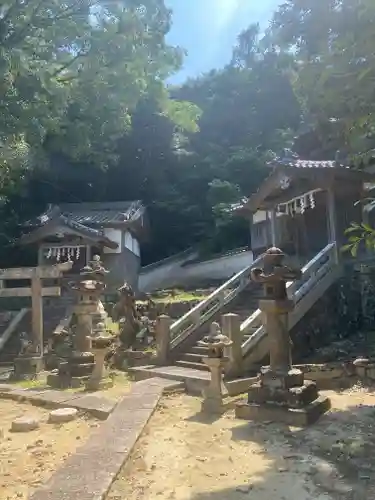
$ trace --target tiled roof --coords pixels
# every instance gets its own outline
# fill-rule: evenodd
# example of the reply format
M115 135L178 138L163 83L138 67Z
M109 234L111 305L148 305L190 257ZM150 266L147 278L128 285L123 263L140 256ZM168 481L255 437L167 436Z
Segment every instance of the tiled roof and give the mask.
M142 207L142 203L139 201L130 201L126 202L96 203L81 203L64 204L60 205L61 212L64 216L77 223L85 225L101 225L116 222L125 222L134 218Z

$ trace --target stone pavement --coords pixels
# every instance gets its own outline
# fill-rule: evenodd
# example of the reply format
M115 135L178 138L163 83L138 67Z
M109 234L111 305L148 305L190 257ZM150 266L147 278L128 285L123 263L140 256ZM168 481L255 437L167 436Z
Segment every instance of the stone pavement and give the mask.
M184 387L179 382L162 379L158 377L138 382L133 385L131 391L120 400L106 421L101 424L89 437L87 441L72 455L61 466L51 477L46 484L32 494L29 500L104 500L112 484L131 452L139 437L155 409L163 393Z
M5 399L10 399L21 402L26 401L36 406L43 406L52 409L62 407L71 407L89 413L95 417L103 420L107 418L114 409L116 402L110 400L102 396L79 392L81 393L37 388L30 389L14 388L7 384L0 384L0 398Z

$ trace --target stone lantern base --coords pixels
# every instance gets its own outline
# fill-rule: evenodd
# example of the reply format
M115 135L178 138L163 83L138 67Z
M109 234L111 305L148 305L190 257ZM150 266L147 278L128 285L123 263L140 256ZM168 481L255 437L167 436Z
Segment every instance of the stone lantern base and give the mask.
M303 427L311 424L318 420L319 417L330 409L330 401L327 397L319 395L315 382L307 380L305 382L303 374L300 370L292 369L287 373L280 373L272 371L268 366L261 369L260 380L252 385L249 390L247 403L239 403L236 407L235 413L237 418L260 421L271 421L280 422L297 427Z
M47 376L47 384L54 388L77 388L85 386L93 371L95 363L94 355L90 352L85 353L73 354L68 361L60 362L58 370L57 370Z
M44 368L44 362L43 357L37 354L33 355L29 354L27 355L22 355L14 359L14 371L11 377L13 381L28 380L34 380L38 379L43 372Z

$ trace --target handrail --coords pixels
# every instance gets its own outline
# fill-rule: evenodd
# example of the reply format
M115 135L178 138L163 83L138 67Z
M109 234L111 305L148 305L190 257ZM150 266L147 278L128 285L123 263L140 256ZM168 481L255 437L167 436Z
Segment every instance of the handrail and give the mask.
M324 276L330 271L332 262L335 258L335 253L336 243L330 243L322 250L302 268L302 275L301 279L295 282L288 282L287 287L288 295L294 299L295 305L297 305ZM240 330L242 334L246 334L251 328L257 328L252 334L242 345L242 351L245 355L255 339L260 338L264 333L264 329L261 323L261 311L258 309L241 324Z
M207 297L171 325L170 329L171 337L171 348L174 348L187 338L190 333L196 328L212 317L218 311L232 300L251 282L250 273L251 268L262 261L263 256L260 256L248 266L239 272L219 287ZM234 290L230 289L234 286Z

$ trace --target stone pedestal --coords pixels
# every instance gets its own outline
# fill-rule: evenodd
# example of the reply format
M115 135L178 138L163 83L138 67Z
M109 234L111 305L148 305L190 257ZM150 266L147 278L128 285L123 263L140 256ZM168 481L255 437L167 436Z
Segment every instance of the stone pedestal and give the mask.
M170 330L171 318L166 315L162 315L157 318L156 325L156 364L163 366L169 364L170 352Z
M242 344L243 336L240 329L241 323L241 319L239 315L230 313L222 316L222 328L223 334L227 336L233 344L228 348L229 362L225 370L227 378L235 378L243 375L243 365Z
M47 384L55 388L66 388L70 387L75 388L85 386L94 369L95 361L94 354L91 352L75 352L70 356L68 360L60 363L58 370L48 375L47 380Z
M239 403L236 408L236 417L251 420L267 420L281 422L298 427L302 427L313 423L330 408L330 400L323 396L319 396L315 382L304 380L304 374L298 369L292 368L290 342L288 330L288 313L293 307L293 302L288 300L268 300L260 300L260 308L264 314L266 330L268 334L270 349L270 366L261 368L260 379L249 388L247 403Z
M85 384L86 390L91 391L95 391L109 388L113 386L113 380L108 377L105 365L105 358L110 348L103 347L105 348L92 348L92 351L95 357L95 364L92 372L90 377Z
M39 355L26 355L15 358L14 363L14 370L13 374L11 378L14 380L36 380L44 370L44 363L43 358Z
M208 387L203 390L202 412L217 414L222 414L224 411L222 391L222 378L223 372L229 361L229 358L209 358L203 358L203 362L210 368L211 378Z
M235 414L237 418L250 420L271 421L281 422L292 426L301 427L314 423L321 415L330 409L330 401L326 396L319 396L315 381L304 380L303 374L300 370L292 369L286 374L274 372L271 368L263 368L260 376L260 380L252 385L249 390L247 403L241 403L236 406Z

